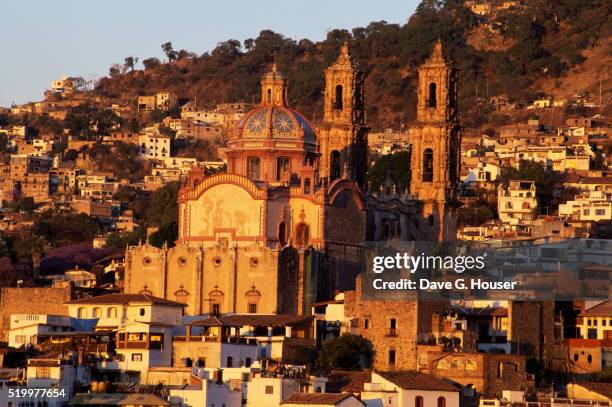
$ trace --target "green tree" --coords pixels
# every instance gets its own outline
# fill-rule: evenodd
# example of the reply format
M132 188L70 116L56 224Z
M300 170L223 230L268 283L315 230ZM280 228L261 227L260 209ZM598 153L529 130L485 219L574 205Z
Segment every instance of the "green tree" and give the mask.
M410 152L406 151L385 155L376 160L375 164L369 169L367 177L370 189L376 191L385 185L386 181L389 180L395 185L398 191L402 192L408 188L410 184Z
M143 60L143 65L146 71L147 70L153 69L160 65L161 65L161 61L157 58L151 57L153 58L148 58Z
M169 183L153 192L149 206L146 212L146 219L149 224L162 226L162 225L174 222L178 222L178 192L180 188L180 182L177 181Z
M178 56L176 51L174 50L171 42L166 42L161 45L161 48L164 53L167 57L170 62L176 60Z
M350 370L358 370L366 366L362 366L362 364L368 364L372 354L372 348L370 343L364 338L358 335L348 334L346 333L337 338L326 341L323 345L320 353L318 362L320 367L325 370L339 369Z
M129 56L124 59L123 72L132 71L134 70L135 66L138 62L139 58L137 57Z

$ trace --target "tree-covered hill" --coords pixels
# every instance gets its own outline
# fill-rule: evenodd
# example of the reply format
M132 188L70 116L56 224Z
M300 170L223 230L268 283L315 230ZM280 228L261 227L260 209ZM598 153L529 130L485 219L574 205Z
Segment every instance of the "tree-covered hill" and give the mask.
M273 58L290 80L289 95L290 104L310 118L320 118L322 109L323 70L337 58L341 42L349 39L354 57L366 73L366 93L369 124L374 127L398 126L414 118L416 67L427 57L435 40L441 37L460 72L460 101L465 124L476 127L484 120L481 109L474 109L479 98L504 93L523 100L535 94L543 82L558 83L575 67L583 63L585 53L610 36L611 3L607 0L526 0L522 8L496 12L485 19L473 13L459 0L424 0L404 25L376 22L351 30L331 30L324 41L315 42L305 39L297 41L271 31L262 31L257 38L240 41L231 39L221 43L213 50L199 56L184 50L174 50L170 43L162 44L169 61L163 64L156 58L143 59L144 70L134 70L134 59L127 58L123 67L116 65L111 68L109 77L101 78L95 91L98 95L113 98L130 98L164 89L174 90L180 98L191 99L196 92L198 105L205 106L224 101L258 101L260 76L268 69ZM477 38L473 37L477 30L486 30L501 38L502 47L479 46ZM610 89L608 81L603 88Z

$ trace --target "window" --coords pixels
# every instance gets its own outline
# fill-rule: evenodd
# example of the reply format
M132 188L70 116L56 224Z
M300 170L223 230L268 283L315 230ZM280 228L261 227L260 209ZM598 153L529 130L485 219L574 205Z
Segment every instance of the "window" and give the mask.
M94 307L92 314L93 318L100 318L101 314L101 309L97 307L95 309Z
M597 209L596 208L595 213L597 216L601 216L605 215L605 209Z
M394 366L396 357L396 351L394 350L389 350L388 357L389 365Z
M211 316L219 316L220 314L220 304L218 303L214 303L212 304L211 305L211 310L210 312Z
M52 376L51 375L50 367L37 367L36 370L36 378L39 379L48 379Z
M530 204L527 202L525 202L522 204L522 208L525 209L530 209Z
M273 394L273 386L266 386L265 389L265 394Z
M272 103L272 91L269 87L267 90L267 103Z
M139 313L140 316L144 316L145 314L145 310L144 308L140 308Z
M336 150L335 150L331 152L330 169L330 181L340 178L341 172L341 159L340 152Z
M257 304L248 304L248 312L252 314L258 313L257 312Z
M445 397L438 397L437 402L437 407L446 407L446 401Z
M423 151L423 167L422 182L432 182L434 174L434 160L433 149L428 148Z
M436 108L437 106L437 85L433 82L429 84L428 95L428 99L427 104L429 108Z
M311 188L311 183L310 178L306 178L304 181L304 194L310 194Z
M370 323L369 319L370 318L365 318L364 321L364 329L369 329L369 324L370 326L369 321Z
M416 396L415 399L415 407L424 407L424 403L423 398L422 396Z
M498 378L502 378L503 376L503 363L501 362L500 361L497 365L497 376Z
M134 353L133 355L132 353L131 360L134 362L141 362L142 360L142 354L140 353Z
M279 223L278 232L278 237L279 243L281 246L285 246L287 242L286 233L286 226L285 222L281 222Z
M583 211L583 215L589 216L590 214L590 210L588 209L584 209Z
M260 179L260 158L258 157L249 157L248 160L248 177L252 180L256 180Z
M245 361L245 367L250 367L252 364L252 359L249 357L247 357Z
M87 316L87 312L86 308L82 307L80 308L78 308L77 315L78 318L86 318Z
M343 108L343 89L341 85L337 85L335 88L335 95L334 108L338 110L342 110Z
M285 175L290 173L290 159L287 157L278 157L277 160L277 178L276 176L277 181L280 181L284 179Z
M26 336L24 335L16 335L15 338L15 342L18 343L25 343L26 341Z

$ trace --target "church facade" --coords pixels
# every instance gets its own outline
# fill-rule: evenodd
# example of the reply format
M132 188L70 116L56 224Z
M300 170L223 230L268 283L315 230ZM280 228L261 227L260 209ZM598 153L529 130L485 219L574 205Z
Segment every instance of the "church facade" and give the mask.
M147 244L127 248L124 291L128 293L147 293L187 304L186 312L190 315L232 313L295 314L308 313L311 302L330 297L335 289L353 289L360 264L363 245L367 240L454 240L453 191L457 174L452 157L457 153L459 135L455 111L456 92L453 72L445 63L439 44L420 72L418 119L415 129L411 165L413 178L410 193L393 190L367 194L367 128L365 118L363 76L345 44L337 61L327 69L323 122L317 127L287 104L287 79L274 67L261 80L261 103L245 115L233 130L228 141L226 173L205 176L201 168L193 168L179 193L179 237L174 248L157 248ZM422 99L435 97L435 103Z

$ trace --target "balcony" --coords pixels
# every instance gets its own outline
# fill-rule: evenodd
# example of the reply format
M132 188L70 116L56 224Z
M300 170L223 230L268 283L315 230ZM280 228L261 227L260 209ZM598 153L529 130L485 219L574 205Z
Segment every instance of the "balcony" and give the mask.
M396 337L397 335L397 329L395 328L389 328L386 335L388 337Z

